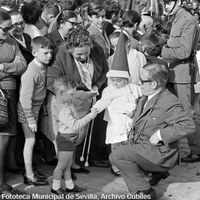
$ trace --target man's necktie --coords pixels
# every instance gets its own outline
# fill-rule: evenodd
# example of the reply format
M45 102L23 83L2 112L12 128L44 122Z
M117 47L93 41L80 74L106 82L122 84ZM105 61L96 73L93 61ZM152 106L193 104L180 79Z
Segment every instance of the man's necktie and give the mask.
M148 99L148 96L143 96L141 100L141 114L143 112L145 105Z

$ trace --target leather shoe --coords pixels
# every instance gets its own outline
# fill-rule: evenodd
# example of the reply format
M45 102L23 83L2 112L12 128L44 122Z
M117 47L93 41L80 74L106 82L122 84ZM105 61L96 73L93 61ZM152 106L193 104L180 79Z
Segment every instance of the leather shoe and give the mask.
M40 178L36 175L35 176L34 174L33 179L27 178L28 177L24 176L24 184L29 185L41 186L44 185L49 185L48 181Z
M71 168L71 171L74 173L82 173L89 174L89 170L85 168L81 167L79 168L75 169L77 168Z
M193 154L189 154L187 157L183 158L181 158L181 162L186 163L190 163L199 162L200 160L200 154L196 155Z
M149 181L149 183L152 187L153 186L157 185L160 181L162 179L166 179L169 175L169 173L167 172L152 172L152 177Z
M94 160L92 164L95 166L105 168L109 168L110 166L110 162L107 160Z
M47 176L46 176L40 172L35 168L33 168L33 171L34 175L35 175L39 178L45 180L47 179Z
M51 193L55 194L56 195L60 195L65 194L65 190L62 188L57 189L59 190L53 190L55 189L51 188Z
M139 191L134 195L136 196L137 194L137 198L135 199L140 200L140 199L143 200L144 199L157 200L156 194L155 190L151 187L150 189L146 190Z
M3 185L5 186L1 186L0 189L0 195L4 194L6 195L9 194L7 195L12 194L10 195L19 194L26 194L26 193L19 190L13 188L9 185Z
M71 192L77 193L87 190L84 188L80 187L76 185L75 184L73 189L70 189L66 188L66 193L73 193Z

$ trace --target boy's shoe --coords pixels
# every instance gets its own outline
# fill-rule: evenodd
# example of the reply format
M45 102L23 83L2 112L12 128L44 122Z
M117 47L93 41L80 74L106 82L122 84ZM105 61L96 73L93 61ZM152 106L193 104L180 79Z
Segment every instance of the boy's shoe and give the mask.
M83 188L76 185L75 184L73 189L70 189L66 188L66 193L72 193L73 192L78 193L86 190L86 188Z
M56 195L60 195L65 194L65 190L62 188L57 189L59 190L53 190L55 189L51 188L51 193Z
M29 178L28 179L25 175L24 178L24 184L29 185L41 186L44 185L49 185L48 181L40 178L36 175L34 175L33 178L33 180Z

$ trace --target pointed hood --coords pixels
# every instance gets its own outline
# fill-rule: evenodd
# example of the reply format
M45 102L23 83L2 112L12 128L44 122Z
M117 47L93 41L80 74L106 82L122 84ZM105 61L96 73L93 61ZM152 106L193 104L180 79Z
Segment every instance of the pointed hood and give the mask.
M118 42L115 54L114 55L112 66L110 70L108 72L106 76L109 77L116 77L129 78L130 76L128 64L127 58L127 54L125 44L125 36L123 32L124 31L121 31Z

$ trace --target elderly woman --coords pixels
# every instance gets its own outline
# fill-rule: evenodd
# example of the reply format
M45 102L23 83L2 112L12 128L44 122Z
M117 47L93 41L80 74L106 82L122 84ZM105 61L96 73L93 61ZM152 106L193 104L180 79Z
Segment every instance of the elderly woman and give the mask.
M12 28L11 24L12 24L10 15L3 9L0 8L0 88L5 94L8 100L8 124L5 126L0 128L0 194L13 194L13 188L6 183L4 167L6 156L6 152L9 142L10 138L17 135L17 126L16 128L17 120L17 110L16 87L16 77L22 74L26 69L26 62L22 55L16 42L12 38L7 37L8 31Z
M103 49L96 43L94 43L91 39L89 32L81 27L76 28L78 29L72 29L68 34L66 38L66 45L61 45L58 50L55 60L52 66L48 68L47 73L47 88L50 92L48 98L48 102L52 102L52 97L54 93L53 86L53 82L55 78L60 76L65 75L78 83L77 89L85 91L98 91L106 82L106 74L108 70L108 65L104 53ZM84 101L77 109L78 112L81 118L88 113L90 109L92 101ZM72 166L72 172L79 172L88 173L89 171L81 167L75 163L75 155L74 160ZM85 135L85 131L80 131L79 135L79 139L77 145L83 141ZM55 140L55 135L51 135L52 140Z

